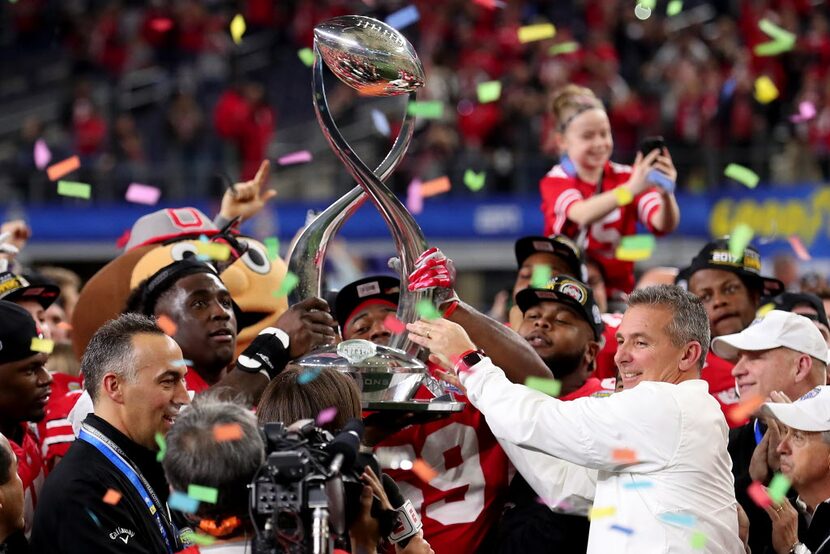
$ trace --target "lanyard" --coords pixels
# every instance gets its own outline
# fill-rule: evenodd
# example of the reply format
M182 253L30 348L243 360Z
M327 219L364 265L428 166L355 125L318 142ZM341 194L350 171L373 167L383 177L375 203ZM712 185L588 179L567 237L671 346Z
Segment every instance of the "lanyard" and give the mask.
M760 444L760 443L763 439L763 433L761 432L758 419L757 418L754 422L754 427L753 425L755 439L756 441L756 445Z
M108 439L93 429L84 424L79 433L78 438L90 444L100 452L118 469L127 477L144 501L148 510L155 520L166 546L167 552L172 554L174 551L162 520L160 505L151 488L124 458L120 453L115 445L111 444Z

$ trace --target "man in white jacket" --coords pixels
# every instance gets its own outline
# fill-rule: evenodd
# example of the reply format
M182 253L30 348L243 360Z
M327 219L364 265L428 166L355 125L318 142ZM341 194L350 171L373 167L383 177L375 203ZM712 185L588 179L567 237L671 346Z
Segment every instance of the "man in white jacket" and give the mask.
M720 410L699 373L710 342L708 318L698 298L676 286L661 285L634 292L617 333L618 350L615 359L621 373L625 390L608 398L585 398L564 402L527 387L510 383L499 369L471 342L462 328L444 319L418 321L408 326L412 340L432 350L431 359L449 368L445 378L466 388L467 398L484 414L495 436L529 451L537 451L585 468L583 478L597 472L588 553L647 553L681 552L738 553L744 551L738 536L737 509L727 445L727 426ZM552 283L552 292L571 298L576 306L584 303L588 294L578 282L564 280ZM539 473L549 471L540 456Z

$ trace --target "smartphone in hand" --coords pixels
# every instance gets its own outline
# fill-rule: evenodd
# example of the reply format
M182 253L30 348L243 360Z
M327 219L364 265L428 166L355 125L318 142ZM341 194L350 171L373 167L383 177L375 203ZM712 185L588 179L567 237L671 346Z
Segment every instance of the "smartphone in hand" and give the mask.
M660 149L661 153L663 148L665 148L665 139L661 136L651 136L643 139L640 145L640 151L644 157L648 154L655 149Z

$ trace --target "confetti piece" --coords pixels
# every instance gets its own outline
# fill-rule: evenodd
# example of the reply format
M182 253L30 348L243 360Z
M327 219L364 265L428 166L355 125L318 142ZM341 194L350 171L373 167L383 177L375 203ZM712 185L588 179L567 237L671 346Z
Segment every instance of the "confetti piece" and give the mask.
M497 101L500 97L502 89L501 81L489 81L478 84L477 89L477 93L478 101L483 104Z
M440 101L413 101L408 104L407 111L409 115L426 119L439 119L443 116L444 106Z
M535 264L532 269L532 273L530 281L530 287L539 289L545 288L552 276L552 271L550 266L546 264Z
M113 505L117 505L123 496L119 491L109 488L103 497L103 501L108 504Z
M633 463L638 463L639 460L635 451L631 449L625 448L619 448L612 451L612 456L613 460L622 463L626 464Z
M314 53L312 49L308 48L303 48L298 51L298 56L302 63L308 67L312 66L314 62Z
M312 159L312 155L307 149L302 151L294 152L280 157L277 161L278 164L284 166L310 162Z
M60 180L58 183L57 193L60 195L70 197L85 199L90 199L91 195L91 186L85 183L66 181Z
M386 137L391 136L391 128L388 120L384 113L374 108L371 112L372 121L375 128L380 134Z
M73 328L71 324L67 322L63 321L57 324L57 327L62 330L69 332L71 332Z
M551 46L548 50L548 54L554 56L562 54L567 54L575 52L579 50L579 44L574 41L568 41L560 43Z
M33 153L34 162L37 169L42 170L46 167L51 159L52 155L46 143L43 139L38 139L35 143Z
M442 317L442 315L433 304L430 300L422 299L417 302L416 307L416 311L421 318L429 320L438 319Z
M788 238L790 244L798 258L803 261L807 261L811 260L811 256L803 244L798 236L793 235Z
M753 501L757 505L762 509L766 507L771 506L772 502L766 489L759 481L754 481L747 489L747 494Z
M479 173L474 172L472 169L466 169L464 175L464 183L470 191L476 192L480 190L484 187L486 178L486 170Z
M447 176L444 176L422 183L420 187L420 193L423 199L448 192L451 188L451 182Z
M541 392L553 397L558 397L561 391L561 382L555 379L549 378L543 378L534 376L530 376L525 379L524 384L527 387Z
M131 183L124 198L129 202L148 205L154 205L158 203L161 195L161 190L155 187L138 183Z
M649 481L644 481L640 482L625 483L622 488L633 490L631 489L640 489L651 488L653 487L653 483Z
M790 479L778 472L772 479L767 489L770 499L777 504L784 500L789 489L790 489L791 483Z
M177 326L167 315L162 315L157 318L157 324L162 331L167 335L171 337L175 335L177 330Z
M52 165L47 168L47 173L49 180L56 181L68 174L80 168L81 164L78 156L74 156Z
M554 25L547 23L521 27L518 31L518 38L521 43L527 43L546 39L554 37L556 33Z
M753 230L749 225L742 223L738 223L729 235L729 251L731 256L738 260L742 259L746 248L750 243L754 234Z
M759 181L759 176L750 169L738 164L731 163L727 165L724 174L725 176L739 182L748 188L753 189L756 187Z
M101 524L97 516L92 512L88 509L86 509L87 514L88 514L95 524L99 527L101 527Z
M764 75L756 79L754 86L754 96L757 101L762 104L767 104L776 99L779 95L779 91L771 79L768 76Z
M683 4L683 0L670 0L667 6L666 14L671 17L675 16L682 11Z
M406 206L409 211L414 214L420 214L423 210L423 196L421 192L421 184L420 180L414 179L409 185L407 191L407 197Z
M235 441L243 438L243 431L241 426L237 423L229 423L227 424L218 424L214 425L213 430L214 439L216 442Z
M423 482L428 483L439 474L426 462L422 459L418 458L413 463L412 470Z
M317 416L315 420L316 425L321 426L333 421L337 414L337 407L331 406L320 411Z
M187 359L182 359L180 360L176 360L171 364L175 367L183 367L192 366L192 361Z
M280 298L288 295L296 287L299 282L299 278L292 272L288 271L283 278L280 286L278 290L273 293L274 297Z
M505 3L499 0L473 0L473 3L488 9L502 8L507 7Z
M410 5L391 14L386 18L385 23L394 28L399 30L407 27L410 25L419 21L420 15L416 5Z
M229 245L220 243L210 242L197 242L195 245L198 254L205 256L210 260L225 261L230 258L231 252Z
M279 239L276 237L266 237L263 242L266 247L268 259L272 261L279 258Z
M629 261L640 261L648 259L652 256L656 243L655 236L648 234L632 235L622 237L616 251L616 258L620 260Z
M31 341L30 350L36 352L42 353L49 354L54 350L54 344L53 340L34 337Z
M199 505L199 501L190 497L182 492L178 491L171 491L167 502L170 508L176 510L186 513L193 513L197 512Z
M616 512L616 507L610 506L612 507L594 507L589 511L588 518L591 521L607 517L613 516Z
M756 45L753 52L758 56L774 56L793 49L796 42L796 35L776 25L768 19L764 18L759 23L759 29L769 36L772 40L768 42Z
M406 325L393 314L388 314L384 320L383 324L386 329L395 334L404 332L406 329Z
M187 534L187 539L194 544L201 546L209 546L215 543L217 539L211 536L199 533L192 532Z
M615 525L611 525L610 529L614 531L617 531L623 533L627 535L632 535L634 532L634 530L630 528L614 524Z
M789 120L795 123L801 123L809 120L815 117L816 111L815 105L811 102L807 101L803 101L799 103L799 110L798 114L792 115Z
M163 33L169 31L173 26L173 21L168 18L161 17L159 18L155 18L150 21L149 26L155 31L159 33Z
M157 432L155 435L155 439L156 443L159 447L159 451L156 457L157 461L161 462L164 458L166 454L166 442L163 435Z
M321 368L312 368L304 371L297 377L297 382L302 385L307 384L311 382L319 376L321 372Z
M677 525L685 527L693 527L696 523L697 519L694 515L681 513L665 513L658 516L658 518L665 523Z
M736 425L742 423L764 403L764 398L758 395L754 395L744 399L737 405L729 409L727 417L733 425Z
M218 490L214 488L193 484L189 484L188 487L187 496L193 499L204 502L215 504L218 498Z
M692 535L690 542L691 547L699 550L704 549L707 541L707 536L703 532L699 531L695 531Z
M243 16L240 14L236 14L232 20L229 27L231 36L234 42L239 45L246 30L246 23Z

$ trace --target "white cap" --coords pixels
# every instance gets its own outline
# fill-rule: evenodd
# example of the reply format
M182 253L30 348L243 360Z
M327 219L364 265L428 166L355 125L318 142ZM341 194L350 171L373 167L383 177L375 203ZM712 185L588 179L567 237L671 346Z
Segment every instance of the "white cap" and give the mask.
M818 386L807 393L793 403L776 403L768 402L762 405L762 413L773 416L782 423L787 426L801 431L816 432L830 431L830 386Z
M741 332L715 338L712 342L712 350L718 356L727 360L738 359L740 351L757 351L783 347L809 355L825 363L830 359L827 344L815 324L806 317L794 313L778 310L772 310Z

